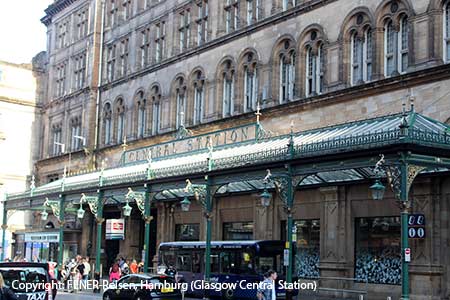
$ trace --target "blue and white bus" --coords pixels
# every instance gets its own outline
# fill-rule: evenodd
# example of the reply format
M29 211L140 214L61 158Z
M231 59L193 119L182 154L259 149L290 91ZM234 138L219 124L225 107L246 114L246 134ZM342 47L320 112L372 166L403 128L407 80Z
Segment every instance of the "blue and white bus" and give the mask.
M237 283L236 289L218 290L209 290L209 296L217 296L227 300L234 299L256 299L257 283L263 281L263 274L270 269L277 271L279 280L284 280L283 256L285 243L282 241L213 241L211 244L211 282L218 283ZM159 245L159 257L158 268L161 273L169 266L174 266L177 271L178 281L187 283L188 289L187 294L197 297L203 296L204 291L200 289L192 288L193 282L199 282L204 279L204 265L205 242L166 242ZM285 291L278 288L277 283L277 298L285 298ZM255 286L255 288L246 288L249 286ZM245 285L245 289L241 287Z

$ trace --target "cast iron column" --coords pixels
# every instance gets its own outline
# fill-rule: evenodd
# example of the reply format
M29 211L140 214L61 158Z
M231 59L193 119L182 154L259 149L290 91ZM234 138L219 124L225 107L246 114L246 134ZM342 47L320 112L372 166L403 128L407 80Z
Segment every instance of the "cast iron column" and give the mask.
M0 259L2 262L5 258L6 244L6 229L8 228L7 223L7 211L5 207L6 203L4 201L3 206L3 212L2 231L2 251L0 255Z
M65 220L64 216L65 212L64 205L65 199L65 195L60 193L59 198L59 241L58 258L58 262L59 270L61 270L62 272L63 264L64 244L64 230ZM59 274L55 274L57 279ZM58 271L58 268L55 270Z
M208 283L210 282L211 262L211 217L212 203L210 185L210 181L209 176L206 176L206 183L205 206L206 228L206 240L205 263L205 282ZM205 299L209 299L209 292L207 289L205 292Z
M400 197L401 205L401 229L402 267L402 272L401 276L402 284L402 300L409 300L409 263L405 261L405 249L409 247L408 242L408 200L409 202L408 196L409 192L408 185L408 166L406 162L402 162L400 167L401 183L401 193Z
M100 268L101 247L102 239L102 225L104 221L103 216L103 205L102 200L103 202L104 191L99 189L98 193L97 206L97 213L96 220L97 224L96 249L96 257L95 268L95 272L97 276L100 276L101 271Z
M287 238L288 260L288 265L286 277L286 281L288 284L292 283L293 267L293 242L292 238L293 220L292 214L293 198L292 173L291 167L289 164L288 168L288 172L289 176L287 182ZM286 294L286 299L288 300L292 299L292 291L287 289Z
M150 234L151 210L150 195L151 188L149 184L145 184L144 213L145 228L144 245L144 273L148 272L150 253L149 254Z

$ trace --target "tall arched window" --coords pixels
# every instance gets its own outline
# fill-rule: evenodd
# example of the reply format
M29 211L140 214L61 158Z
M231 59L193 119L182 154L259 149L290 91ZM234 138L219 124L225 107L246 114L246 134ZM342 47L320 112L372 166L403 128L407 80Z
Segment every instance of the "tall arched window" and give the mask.
M175 115L176 123L176 129L180 128L180 127L185 125L186 115L186 86L184 78L180 76L176 79L175 86L176 109L176 117Z
M306 54L306 63L305 61L306 67L306 97L316 95L321 93L323 89L323 46L321 43L315 50L311 47L307 47Z
M393 74L396 69L395 55L395 51L396 45L395 46L396 37L396 33L394 30L393 26L393 22L394 21L390 20L385 24L385 51L385 76L389 76Z
M386 77L393 76L406 72L408 67L409 53L409 34L408 17L405 15L399 19L398 26L395 26L394 21L390 19L386 21L384 29L385 32L384 37L384 47L385 75ZM397 32L396 27L399 27Z
M279 102L282 103L293 100L294 96L295 84L295 72L296 54L290 41L285 41L283 44L283 48L279 54Z
M205 81L204 76L203 76L201 71L197 71L194 75L193 85L194 95L194 102L193 121L193 125L197 125L201 123L203 121L204 105L204 85Z
M152 110L152 134L155 135L159 133L161 128L161 94L160 89L158 85L154 85L151 89Z
M161 103L159 102L154 102L153 105L153 109L152 116L153 114L152 134L154 135L158 134L160 130L161 120L160 121L161 113Z
M243 68L244 80L243 84L244 98L245 103L244 104L244 112L254 111L256 108L257 97L258 91L258 80L257 59L255 53L247 53L244 58Z
M125 136L125 109L124 102L122 98L119 98L116 103L116 142L121 144L124 140Z
M444 21L443 28L443 52L444 58L443 58L445 63L449 63L450 61L450 1L446 1L443 8L444 13L443 18L443 23Z
M409 33L408 20L407 16L403 16L400 21L400 27L399 46L399 50L398 54L399 58L399 72L404 74L407 70L408 66L409 48L408 43L409 45Z
M234 114L234 95L235 75L235 71L232 63L229 59L222 65L222 117L226 117L230 116Z
M111 142L111 136L112 122L111 117L112 119L112 112L111 105L110 103L106 103L103 110L104 130L104 143L105 145L109 145Z
M363 83L371 80L372 68L372 33L370 28L364 31L364 36L360 37L357 32L353 32L351 39L351 83L354 85Z
M137 93L136 107L137 105L137 136L140 138L144 137L145 133L146 135L147 114L146 100L144 97L144 93L145 92L141 91Z

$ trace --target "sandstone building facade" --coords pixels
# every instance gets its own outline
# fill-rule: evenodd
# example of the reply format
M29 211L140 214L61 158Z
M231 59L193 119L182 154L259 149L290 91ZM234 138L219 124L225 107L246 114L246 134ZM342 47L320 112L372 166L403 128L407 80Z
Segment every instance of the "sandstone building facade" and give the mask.
M42 21L48 28L46 76L37 163L34 172L40 186L62 177L65 168L69 174L99 168L102 160L111 168L119 164L124 151L170 141L180 128L185 128L196 135L254 122L257 106L262 108L261 123L272 133L287 133L293 120L296 130L302 131L399 112L404 102L415 97L415 111L442 122L450 121L450 15L450 2L439 0L337 0L196 0L188 1L166 0L57 0L48 8ZM296 199L296 224L305 230L301 239L310 249L306 256L317 268L309 269L307 276L331 275L353 277L364 276L363 264L375 261L371 255L384 255L399 245L396 238L399 210L394 204L370 203L366 184L323 187L302 191ZM418 298L432 292L432 299L449 297L449 257L439 251L450 243L448 235L449 187L447 177L428 177L421 179L414 191L417 209L441 221L430 238L415 245L421 249L412 268L413 287ZM233 201L217 201L213 232L213 239L282 239L285 217L277 206L262 219L254 194L233 196ZM160 202L154 208L154 246L163 241L203 238L204 226L199 209L183 214L178 207ZM105 247L138 258L142 248L142 221L136 215L127 226L141 229L133 231L136 238ZM372 289L382 294L386 284L394 284L393 293L397 293L398 275L393 278L374 276ZM361 245L373 239L387 248L376 254L358 253ZM88 246L82 237L91 234L84 231L72 241L78 244L78 252L85 252ZM371 225L391 228L383 233L367 230ZM338 203L334 210L326 210L329 202ZM110 207L111 217L119 212Z

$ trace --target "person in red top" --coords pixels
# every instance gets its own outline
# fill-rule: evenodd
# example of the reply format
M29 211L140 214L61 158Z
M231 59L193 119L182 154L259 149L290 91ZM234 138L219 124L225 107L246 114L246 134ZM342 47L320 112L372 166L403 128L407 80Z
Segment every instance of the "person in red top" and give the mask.
M133 260L129 267L132 274L137 274L138 272L138 265L136 260L134 258Z

